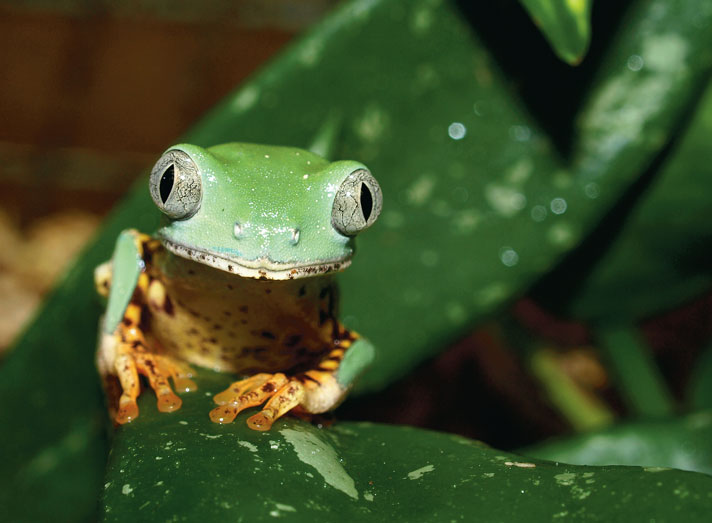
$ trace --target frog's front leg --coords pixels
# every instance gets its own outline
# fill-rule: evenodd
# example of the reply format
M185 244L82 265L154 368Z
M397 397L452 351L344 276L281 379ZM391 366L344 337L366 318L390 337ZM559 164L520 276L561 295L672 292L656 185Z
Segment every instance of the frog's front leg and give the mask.
M168 378L172 379L176 388L186 391L198 388L191 379L192 371L188 365L163 353L160 347L151 347L147 342L141 325L146 324L148 310L146 303L166 297L161 281L151 279L145 271L146 259L157 246L150 244L150 238L135 231L124 231L119 239L117 250L111 263L101 265L94 274L98 292L109 297L109 305L103 321L102 336L97 354L97 365L105 383L109 383L108 376L116 376L122 388L114 419L121 424L132 421L139 415L136 400L141 391L139 375L145 376L156 394L158 411L169 412L180 408L182 402L169 386ZM131 278L131 265L137 260L142 260L135 282ZM129 296L129 304L123 305L124 297Z
M210 418L215 423L231 423L242 410L267 402L260 412L248 418L247 423L251 429L263 431L268 430L277 419L296 407L307 413L316 414L325 412L336 407L343 399L355 380L371 362L373 358L373 348L366 339L356 338L340 340L338 347L329 352L319 363L316 368L289 378L281 373L271 374L263 373L235 382L227 389L214 397L214 401L220 405L211 411Z

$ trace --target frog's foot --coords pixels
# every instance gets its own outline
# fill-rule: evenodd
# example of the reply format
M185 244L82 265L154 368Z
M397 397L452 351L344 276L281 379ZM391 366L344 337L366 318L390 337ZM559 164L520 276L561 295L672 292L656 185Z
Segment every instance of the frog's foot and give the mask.
M157 396L157 409L161 412L171 412L180 408L183 401L174 393L168 381L171 377L176 390L188 392L198 388L191 378L192 370L184 364L170 357L151 353L144 353L133 350L130 346L121 346L115 361L115 369L120 381L123 391L120 397L118 409L115 418L116 422L122 424L132 421L138 416L138 408L136 400L140 392L138 374L144 375Z
M140 392L139 374L145 376L157 397L157 409L162 412L170 412L179 409L183 401L173 392L168 380L172 378L175 389L185 392L198 389L192 379L193 371L188 365L169 356L148 351L142 334L136 326L139 315L139 306L130 303L125 316L125 322L121 324L114 335L108 335L106 341L102 343L99 360L113 361L113 369L106 368L107 372L118 375L122 390L115 419L117 423L123 424L131 421L139 415L136 400Z
M220 423L230 423L234 420L238 413L247 408L258 406L267 401L261 412L250 417L246 422L251 429L263 431L269 429L274 421L300 404L303 399L305 390L302 382L295 378L288 379L284 374L280 373L273 374L261 373L233 383L229 388L215 396L214 401L220 405L210 412L210 417L213 422Z

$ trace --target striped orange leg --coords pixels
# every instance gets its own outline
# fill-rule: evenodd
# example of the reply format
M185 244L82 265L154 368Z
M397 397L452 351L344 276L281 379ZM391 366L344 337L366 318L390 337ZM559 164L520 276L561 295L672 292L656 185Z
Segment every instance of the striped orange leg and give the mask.
M289 411L298 407L303 411L310 413L324 412L337 405L346 392L346 388L338 383L335 374L351 341L342 339L339 346L331 351L322 359L317 368L288 379L283 373L271 374L261 373L246 379L235 382L229 388L215 396L214 401L220 405L211 411L210 418L215 423L231 423L239 412L247 408L257 406L267 401L260 412L248 418L247 423L250 428L262 431L269 430L274 422Z

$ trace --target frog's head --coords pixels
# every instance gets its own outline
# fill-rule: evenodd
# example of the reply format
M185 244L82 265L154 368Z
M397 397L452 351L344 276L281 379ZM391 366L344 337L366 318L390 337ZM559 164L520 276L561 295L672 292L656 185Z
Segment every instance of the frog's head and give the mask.
M312 153L295 148L233 143L206 148L181 143L168 149L154 166L150 178L150 192L155 203L168 218L157 233L165 247L175 254L240 276L267 279L289 279L325 273L347 267L354 251L353 236L373 225L381 210L382 198L380 186L364 165L351 161L329 162Z

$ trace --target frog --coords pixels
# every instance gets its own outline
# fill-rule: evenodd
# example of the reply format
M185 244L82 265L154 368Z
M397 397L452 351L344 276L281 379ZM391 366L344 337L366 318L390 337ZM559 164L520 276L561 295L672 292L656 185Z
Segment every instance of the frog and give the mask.
M106 310L102 317L95 363L106 387L112 417L118 426L133 421L140 415L137 400L143 389L153 389L160 413L180 410L183 400L178 395L196 390L195 366L235 374L237 379L213 398L216 405L208 414L213 423L231 424L243 409L260 408L246 420L251 429L263 431L288 412L307 417L330 411L340 404L375 357L372 344L340 322L338 288L334 275L351 265L355 236L374 225L382 209L382 189L365 164L350 159L331 162L316 153L293 147L232 142L208 147L184 143L169 147L156 162L149 177L149 192L163 218L156 232L149 235L130 228L119 233L112 258L95 269L95 283L98 293L106 298Z

